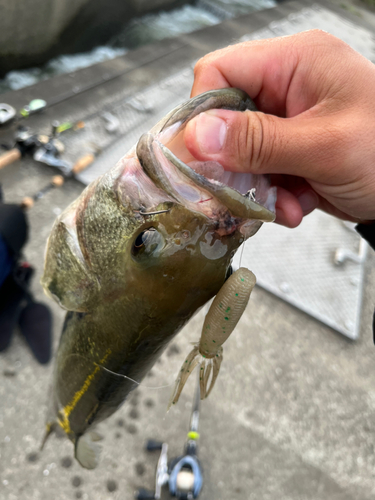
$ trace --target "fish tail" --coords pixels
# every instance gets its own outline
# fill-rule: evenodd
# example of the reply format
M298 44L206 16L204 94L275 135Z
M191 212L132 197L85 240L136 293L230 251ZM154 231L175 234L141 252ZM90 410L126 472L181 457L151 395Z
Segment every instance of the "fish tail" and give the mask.
M87 433L82 435L77 438L75 442L75 459L79 462L81 466L87 469L92 469L96 468L100 461L100 456L102 451L102 447L100 443L98 443L102 438L99 434L94 431Z

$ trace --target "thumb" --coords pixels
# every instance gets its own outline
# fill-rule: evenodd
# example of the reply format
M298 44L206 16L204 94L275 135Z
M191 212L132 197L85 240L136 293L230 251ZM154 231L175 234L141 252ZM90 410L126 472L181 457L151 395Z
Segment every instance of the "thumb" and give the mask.
M332 139L332 134L321 133L330 126L325 122L326 117L322 116L309 117L301 115L291 118L280 118L273 115L249 111L241 112L220 109L207 111L197 116L187 124L184 134L185 145L192 155L199 160L213 160L221 163L225 170L258 174L275 173L293 175L323 181L322 176L328 175L324 168L327 162L338 162L342 153Z

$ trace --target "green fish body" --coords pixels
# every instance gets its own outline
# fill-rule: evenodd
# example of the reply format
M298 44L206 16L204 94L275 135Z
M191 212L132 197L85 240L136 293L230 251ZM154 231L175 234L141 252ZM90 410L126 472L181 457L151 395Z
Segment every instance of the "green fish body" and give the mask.
M275 192L265 176L258 176L225 172L219 164L195 162L182 147L182 132L186 123L200 112L212 108L224 108L242 111L254 108L251 99L236 88L205 93L185 103L171 112L148 133L143 136L135 147L110 170L87 187L78 199L57 218L48 241L44 273L42 280L46 293L57 301L67 312L55 363L53 386L53 403L47 426L47 434L54 429L61 429L75 445L76 456L83 466L93 468L97 463L95 452L95 433L90 445L86 438L95 425L115 412L142 380L171 340L199 308L219 292L228 275L232 257L242 242L257 231L263 222L274 219Z

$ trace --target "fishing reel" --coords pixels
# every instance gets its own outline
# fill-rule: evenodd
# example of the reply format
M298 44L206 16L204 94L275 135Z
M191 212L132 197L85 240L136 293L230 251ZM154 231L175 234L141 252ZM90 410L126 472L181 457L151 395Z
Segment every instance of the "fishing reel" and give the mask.
M18 126L14 136L14 142L13 146L2 145L2 147L10 152L15 152L14 159L25 156L27 154L31 154L35 160L59 169L66 175L71 171L71 165L60 157L64 150L64 146L61 141L56 138L57 125L54 123L52 126L52 132L50 136L43 134L34 134L29 127L21 125Z
M161 450L156 470L155 491L146 490L142 488L137 491L135 495L135 500L157 500L161 498L161 491L163 486L168 486L169 492L171 496L182 500L192 500L198 498L203 485L203 475L202 468L197 456L197 445L199 438L198 428L199 424L200 390L199 374L198 370L197 380L192 411L190 421L190 425L184 450L184 454L171 460L168 466L168 444L166 443L150 440L146 444L146 450L149 451Z
M161 491L162 487L167 486L171 496L183 500L190 500L198 498L203 485L203 477L201 465L195 453L195 446L190 450L186 447L185 454L174 459L168 464L168 444L151 440L146 443L146 450L149 451L161 450L156 472L155 491L152 491L142 488L137 491L135 495L135 500L157 500L161 498Z

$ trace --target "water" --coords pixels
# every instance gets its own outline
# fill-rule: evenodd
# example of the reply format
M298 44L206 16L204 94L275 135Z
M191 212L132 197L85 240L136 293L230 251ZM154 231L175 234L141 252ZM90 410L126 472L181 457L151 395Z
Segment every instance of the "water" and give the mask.
M9 72L2 81L0 78L0 93L10 90L17 90L34 84L40 81L45 80L53 76L71 72L100 62L120 56L126 53L128 49L122 48L116 48L109 46L99 46L90 52L71 55L61 55L51 60L43 67Z
M276 6L276 0L199 0L195 6L187 5L181 8L166 12L144 16L133 20L105 46L97 47L89 52L70 55L62 55L55 58L42 67L9 72L0 82L0 94L9 90L18 90L54 76L71 72L110 59L123 55L129 50L166 38L173 37L219 23L225 19Z
M132 20L111 42L111 45L118 47L126 47L131 49L166 38L174 37L184 33L188 33L198 29L217 24L222 20L219 17L196 6L186 5L187 6L168 12L162 12L158 14L144 16L141 18Z

